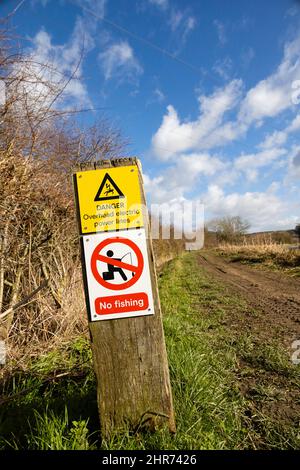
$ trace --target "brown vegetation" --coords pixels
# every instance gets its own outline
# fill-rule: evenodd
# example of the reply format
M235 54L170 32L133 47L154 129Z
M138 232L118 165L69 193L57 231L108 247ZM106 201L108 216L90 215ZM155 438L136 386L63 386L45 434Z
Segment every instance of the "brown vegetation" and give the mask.
M255 264L262 263L271 267L284 268L292 269L291 273L298 275L300 264L300 250L287 244L281 244L270 241L267 243L255 243L255 239L245 239L242 244L220 244L216 249L219 254L229 257L233 261L240 261Z
M0 38L2 43L0 61L0 78L6 83L6 102L0 109L0 339L7 339L8 357L17 361L17 366L22 367L32 355L50 349L80 333L85 334L87 323L81 278L78 238L74 212L73 194L71 180L71 170L75 163L119 156L124 150L125 143L117 131L105 121L101 120L89 129L80 130L70 118L74 113L64 111L62 98L64 91L72 77L64 77L54 83L45 81L45 68L50 68L49 64L34 64L34 60L14 51L7 31L3 28ZM158 258L164 260L176 253L180 244L168 241L167 246L160 241L154 244ZM41 99L46 105L41 107Z

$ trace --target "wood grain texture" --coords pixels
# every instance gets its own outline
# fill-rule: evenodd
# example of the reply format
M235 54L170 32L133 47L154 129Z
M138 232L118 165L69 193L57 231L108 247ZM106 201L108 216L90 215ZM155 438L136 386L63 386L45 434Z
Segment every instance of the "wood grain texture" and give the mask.
M107 436L113 431L120 430L125 426L135 429L146 427L154 430L167 425L171 432L175 432L175 423L168 364L156 276L153 249L150 234L148 214L146 210L144 216L145 228L147 236L147 247L152 286L155 314L150 316L91 322L89 324L95 373L97 378L97 394L102 436ZM101 161L97 163L81 165L74 170L79 171L115 166L138 165L142 202L146 206L140 163L136 158L121 158L123 159Z

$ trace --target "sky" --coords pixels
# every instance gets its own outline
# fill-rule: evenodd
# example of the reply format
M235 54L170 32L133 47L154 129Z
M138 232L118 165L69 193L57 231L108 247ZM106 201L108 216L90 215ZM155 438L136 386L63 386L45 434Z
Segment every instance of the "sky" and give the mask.
M18 7L11 22L24 52L42 63L51 63L66 76L76 73L65 91L64 105L92 109L79 115L78 122L83 126L92 124L104 113L130 143L126 153L141 158L148 203L166 204L178 209L184 201L201 201L204 205L206 221L225 216L239 216L249 221L252 231L291 229L300 221L300 202L299 193L300 169L300 2L293 0L123 0L43 0L5 1L0 2L0 17Z

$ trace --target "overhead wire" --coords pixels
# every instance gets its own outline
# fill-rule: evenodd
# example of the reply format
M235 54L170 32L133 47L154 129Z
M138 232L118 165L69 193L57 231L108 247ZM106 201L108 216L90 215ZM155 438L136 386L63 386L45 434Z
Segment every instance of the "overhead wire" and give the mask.
M176 55L145 38L133 32L122 26L102 15L98 14L92 10L84 6L79 4L73 0L69 0L70 3L96 18L97 19L107 24L120 32L124 33L136 40L144 44L160 53L179 64L184 66L195 72L200 73L203 77L203 70L200 68L180 58ZM94 112L97 110L103 110L108 108L100 108L89 108L70 111L61 111L62 114L72 114L88 112ZM13 12L14 13L24 4L25 0L21 0L15 8ZM156 144L156 148L170 152L172 151L168 148L157 145ZM197 144L193 139L187 138L191 143L191 147ZM211 75L215 81L218 81L215 76L206 72L207 75Z
M182 59L175 54L167 50L147 39L135 33L102 15L98 14L89 8L79 4L73 0L69 0L70 3L88 13L93 16L97 19L107 24L120 32L124 33L129 36L138 41L157 51L167 57L188 68L193 71L201 74L201 76L204 76L203 70L193 64ZM206 75L210 75L213 80L221 84L221 79L215 78L217 77L206 70Z
M200 73L203 78L204 74L202 69L180 58L176 55L145 38L133 32L102 15L98 14L91 9L77 3L73 0L69 0L69 2L76 6L80 8L87 13L91 15L97 19L107 24L120 32L124 33L129 36L138 41L157 51L167 57L186 67L195 72ZM221 81L214 75L207 71L206 70L206 75L209 75L215 81L220 84ZM192 140L194 139L187 138L191 143L190 148L191 148L197 145L197 141ZM165 148L161 146L156 145L156 148L170 152L170 149Z

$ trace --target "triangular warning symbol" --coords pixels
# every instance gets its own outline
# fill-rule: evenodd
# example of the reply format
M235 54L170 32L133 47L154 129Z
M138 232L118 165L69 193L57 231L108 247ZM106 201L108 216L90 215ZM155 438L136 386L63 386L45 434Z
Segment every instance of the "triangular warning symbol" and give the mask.
M106 173L101 183L97 193L95 197L94 201L102 201L106 200L117 199L125 197L117 185L113 180L108 173Z

